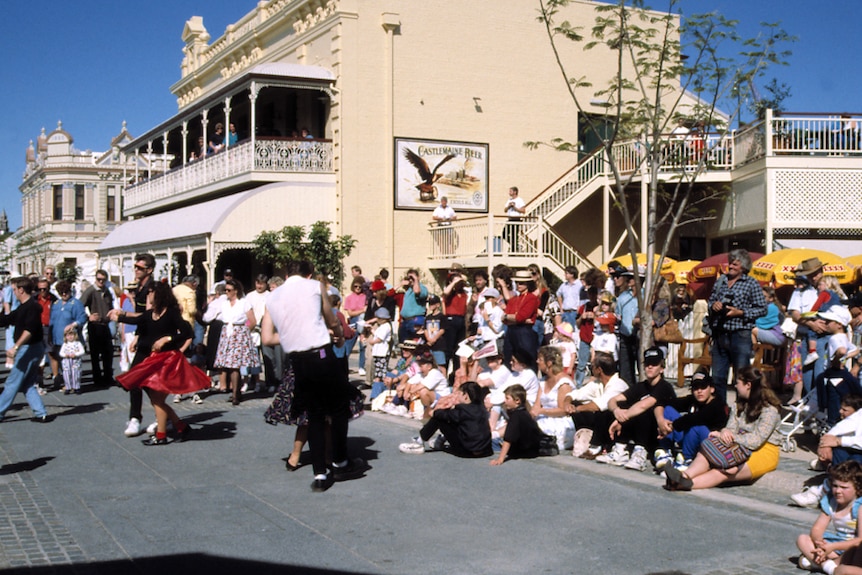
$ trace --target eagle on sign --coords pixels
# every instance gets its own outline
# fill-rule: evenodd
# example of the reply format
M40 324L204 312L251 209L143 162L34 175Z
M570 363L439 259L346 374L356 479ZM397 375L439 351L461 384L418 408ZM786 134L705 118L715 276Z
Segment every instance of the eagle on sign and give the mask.
M415 186L419 191L420 195L420 201L433 201L437 196L437 189L433 184L443 176L437 173L438 169L444 164L456 156L452 154L448 154L434 167L433 171L429 169L428 163L422 158L408 148L405 148L404 153L405 158L415 167L422 181Z

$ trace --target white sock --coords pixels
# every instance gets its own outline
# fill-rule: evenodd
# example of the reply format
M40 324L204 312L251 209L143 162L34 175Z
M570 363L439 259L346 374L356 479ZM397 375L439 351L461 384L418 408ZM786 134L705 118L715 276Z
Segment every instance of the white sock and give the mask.
M836 561L829 559L821 564L821 568L823 572L827 575L833 575L834 572L837 566Z

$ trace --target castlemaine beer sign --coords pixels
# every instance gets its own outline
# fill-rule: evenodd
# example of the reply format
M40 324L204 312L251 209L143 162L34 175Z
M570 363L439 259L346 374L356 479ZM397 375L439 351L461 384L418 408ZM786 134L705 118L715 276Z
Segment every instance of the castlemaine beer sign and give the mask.
M395 138L395 209L432 210L439 205L441 196L447 196L449 205L457 212L488 212L488 144L433 140Z

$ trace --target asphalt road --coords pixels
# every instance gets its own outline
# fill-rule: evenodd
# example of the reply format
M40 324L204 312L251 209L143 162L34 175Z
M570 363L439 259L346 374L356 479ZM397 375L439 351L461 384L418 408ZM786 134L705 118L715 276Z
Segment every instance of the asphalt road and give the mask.
M215 394L199 406L186 401L175 407L197 429L189 442L153 447L123 436L128 406L126 393L118 388L91 390L87 385L81 396L50 393L44 400L55 420L47 425L34 423L22 394L0 427L0 567L10 573L233 573L526 574L700 574L795 573L795 535L809 529L817 513L787 506L787 495L817 478L805 469L806 452L783 457L780 468L752 487L734 487L695 493L667 493L657 476L574 459L569 455L488 466L488 460L461 460L441 452L416 456L400 454L396 446L416 433L418 422L370 412L351 424L351 451L367 459L372 467L362 479L337 484L324 494L312 493L310 466L291 473L284 468L294 429L267 425L262 417L268 398L250 398L235 408ZM151 409L145 407L146 423L152 421Z

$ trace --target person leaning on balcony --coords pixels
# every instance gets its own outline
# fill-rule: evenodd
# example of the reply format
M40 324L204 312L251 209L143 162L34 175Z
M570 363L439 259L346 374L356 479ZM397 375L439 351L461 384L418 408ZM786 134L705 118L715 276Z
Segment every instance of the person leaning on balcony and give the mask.
M520 222L522 217L526 210L526 204L524 200L519 197L519 190L515 185L509 188L509 198L504 207L509 222ZM508 223L503 232L503 237L507 242L511 252L518 252L518 242L517 240L519 231L517 223Z
M204 140L203 136L199 136L197 140L197 149L192 151L189 158L189 162L204 158L206 154L206 150L204 144Z
M224 125L221 123L217 123L215 127L215 131L209 139L208 148L208 153L214 154L220 152L224 147Z
M234 123L229 123L229 130L227 139L228 143L228 146L234 146L238 141L239 137L237 132Z

